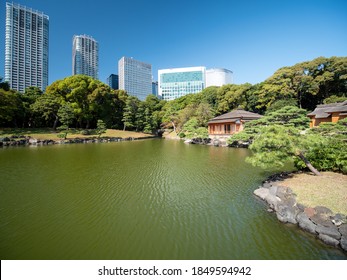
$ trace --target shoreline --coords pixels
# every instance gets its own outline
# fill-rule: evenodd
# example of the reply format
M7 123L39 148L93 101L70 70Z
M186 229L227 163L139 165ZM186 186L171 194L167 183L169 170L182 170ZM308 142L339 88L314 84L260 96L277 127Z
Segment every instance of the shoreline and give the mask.
M0 141L0 148L10 147L23 146L39 146L54 145L77 144L100 143L120 142L127 141L143 140L148 139L162 138L161 137L152 135L154 136L130 137L123 138L121 137L79 137L68 139L55 140L51 139L38 139L26 136L19 138L8 138L4 140Z
M276 214L277 219L283 223L289 223L297 225L301 229L315 236L326 244L341 249L345 252L347 252L347 218L346 213L335 213L325 206L321 206L309 207L304 205L297 201L296 195L291 188L283 185L282 181L286 179L294 172L281 172L283 173L273 175L266 179L258 189L254 190L253 194L260 198L267 203L268 207L267 211Z

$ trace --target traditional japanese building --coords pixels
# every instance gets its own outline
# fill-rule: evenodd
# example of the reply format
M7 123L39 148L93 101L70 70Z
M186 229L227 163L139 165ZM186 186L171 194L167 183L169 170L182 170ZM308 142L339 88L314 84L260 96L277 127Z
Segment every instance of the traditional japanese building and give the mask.
M347 99L346 101L338 103L326 104L321 105L317 105L316 109L312 112L307 115L311 120L310 124L310 128L317 126L321 123L324 122L331 122L335 123L338 121L347 117Z
M212 119L208 122L208 126L209 138L214 139L212 138L224 139L228 138L233 134L237 133L243 130L245 123L249 121L258 119L262 117L262 115L254 113L239 109L237 109L225 114L219 116Z

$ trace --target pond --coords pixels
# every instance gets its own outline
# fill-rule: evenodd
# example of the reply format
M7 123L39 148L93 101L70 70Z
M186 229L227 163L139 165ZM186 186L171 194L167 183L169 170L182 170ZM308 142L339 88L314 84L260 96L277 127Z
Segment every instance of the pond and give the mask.
M187 145L180 141L155 139L139 141L96 144L79 144L31 147L17 147L0 149L0 259L164 259L168 260L191 259L347 259L347 255L341 251L324 244L295 226L280 223L272 212L268 214L266 205L252 194L264 179L274 171L263 171L244 162L250 152L246 149L221 148L209 146Z

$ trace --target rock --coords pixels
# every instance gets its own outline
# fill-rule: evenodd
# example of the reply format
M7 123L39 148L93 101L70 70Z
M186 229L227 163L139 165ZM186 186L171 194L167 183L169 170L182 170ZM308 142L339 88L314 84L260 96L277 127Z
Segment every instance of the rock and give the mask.
M316 214L316 212L314 208L312 208L308 207L310 208L305 208L304 211L306 215L310 218Z
M266 194L265 200L269 205L269 206L277 211L277 206L280 201L281 201L277 196L273 195L272 196L269 192L267 196Z
M288 198L283 200L283 204L284 203L292 207L296 206L296 198L293 196L289 197Z
M329 216L333 215L333 213L329 208L322 206L317 206L314 208L317 214L320 215Z
M300 212L304 212L305 208L306 207L302 204L298 203L296 205L300 211Z
M326 227L321 225L317 225L316 230L317 233L326 235L331 237L337 240L339 240L341 237L341 235L337 228L335 226L331 227Z
M310 232L312 234L316 234L316 226L309 218L306 213L302 212L298 214L296 218L298 223L299 227L306 231Z
M277 191L276 195L281 199L286 199L293 196L293 193L291 189L286 187L280 186L279 186L277 190Z
M262 187L266 188L270 188L272 185L270 183L266 182L264 183L263 183Z
M346 216L342 214L339 213L334 216L332 217L331 218L332 223L336 226L339 226L346 222Z
M34 138L30 138L29 140L29 144L37 144L38 142L38 140Z
M299 211L297 207L293 205L292 206L292 202L288 200L286 200L279 203L278 203L276 211L277 218L282 222L287 223L297 224L297 222L296 217Z
M276 196L277 191L278 187L279 186L271 186L269 189L269 193L274 196Z
M338 246L339 242L339 241L327 235L321 234L319 234L318 237L320 239L325 243L332 246Z
M340 245L343 250L347 251L347 237L343 236L342 237L340 241Z
M261 188L256 189L253 193L257 196L264 200L265 200L265 197L269 194L269 190L268 188L264 188L260 187Z
M331 227L334 226L329 217L329 216L324 215L320 214L317 214L317 213L311 217L310 218L315 224L320 225L327 227Z
M338 229L342 236L346 238L347 238L347 224L342 224Z

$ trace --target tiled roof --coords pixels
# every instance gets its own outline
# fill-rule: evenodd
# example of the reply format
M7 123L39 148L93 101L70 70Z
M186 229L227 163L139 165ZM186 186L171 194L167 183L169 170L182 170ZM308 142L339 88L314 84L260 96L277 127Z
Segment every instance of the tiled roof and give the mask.
M253 120L258 119L262 117L262 115L254 113L239 109L238 109L230 112L216 117L210 120L209 123L222 123L223 121L234 122L241 119L244 120Z
M331 113L338 112L347 112L347 99L346 101L338 103L326 104L321 105L317 105L316 109L312 112L306 115L308 116L312 116L319 119L320 118L327 118L331 116Z

